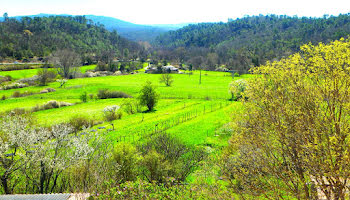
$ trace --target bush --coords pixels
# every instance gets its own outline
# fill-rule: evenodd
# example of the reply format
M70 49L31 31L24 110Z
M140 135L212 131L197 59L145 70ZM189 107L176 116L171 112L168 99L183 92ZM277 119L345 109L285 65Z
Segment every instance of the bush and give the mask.
M39 70L37 74L39 78L38 77L38 82L40 83L37 83L41 86L43 86L47 85L48 82L50 82L57 77L57 73L56 71L48 70L47 68L43 68Z
M237 72L235 72L234 75L234 77L240 77L240 74Z
M86 91L80 96L80 100L85 103L87 102L88 97L87 96L87 92Z
M156 90L156 87L152 85L153 84L149 81L147 81L140 91L138 99L139 99L140 105L147 106L148 110L149 111L153 110L154 107L157 103L159 99L159 95Z
M33 85L37 85L38 82L40 77L38 75L34 75L34 76L27 78L23 78L18 80L17 82L20 83L24 83L28 85L35 86Z
M124 101L123 102L121 106L126 113L130 114L134 114L142 111L142 107L139 103L139 102L133 99L127 99Z
M14 83L12 84L3 86L2 89L5 90L15 89L27 87L28 85L21 83Z
M71 103L63 102L59 102L55 100L52 100L42 105L37 105L31 109L32 112L36 112L42 110L46 110L50 109L63 107L68 106L74 105Z
M6 100L6 96L4 94L1 99L2 100Z
M12 77L9 75L5 75L7 76L0 76L0 83L2 83L12 81Z
M131 98L133 97L123 92L117 91L111 91L107 89L100 89L98 92L97 97L100 99L117 98Z
M25 96L29 96L35 94L32 92L26 91L22 93L19 91L15 91L12 95L13 98L24 97Z
M117 172L116 177L118 182L121 183L128 181L133 181L137 178L138 172L138 166L140 158L137 151L135 147L130 144L126 143L118 143L120 144L116 145L112 153L112 157L114 162L120 166L120 170Z
M111 121L119 119L122 117L122 113L119 111L120 107L121 106L114 105L113 106L109 106L105 107L103 111L104 117L106 121Z
M106 63L102 62L98 62L96 67L95 70L96 71L108 71L108 65Z
M245 90L247 86L247 84L244 80L240 79L240 80L233 81L230 85L229 87L229 91L231 95L231 100L237 101L238 100L243 97L242 96L242 95Z
M177 138L166 133L161 133L148 140L140 149L144 156L143 161L143 167L144 165L143 174L147 180L151 181L155 181L159 183L166 183L166 177L173 177L178 182L182 182L194 171L201 161L205 158L205 154L204 150L191 146L187 146L181 141Z
M47 88L42 90L41 89L40 93L47 93L57 91L55 89L51 88Z
M87 116L78 115L73 117L72 117L69 122L69 123L73 128L75 133L82 130L85 126L85 128L91 127L95 125L95 123L94 119L86 117Z

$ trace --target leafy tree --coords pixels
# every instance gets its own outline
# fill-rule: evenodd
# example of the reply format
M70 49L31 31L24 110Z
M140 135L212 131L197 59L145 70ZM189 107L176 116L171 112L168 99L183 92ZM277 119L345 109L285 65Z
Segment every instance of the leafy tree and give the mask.
M159 95L157 91L156 92L156 87L149 81L147 81L141 89L139 93L139 97L138 98L141 105L146 106L147 106L148 110L149 111L153 110L154 106L157 104L159 97Z
M167 86L171 86L173 82L174 81L173 76L172 76L169 74L162 74L160 78L160 83L163 83Z
M258 76L250 80L246 92L249 101L245 104L245 111L236 121L235 132L230 141L230 146L225 157L224 167L227 177L235 181L231 182L237 193L244 195L262 195L267 198L274 199L284 197L303 199L319 199L319 195L323 195L328 199L345 199L346 194L350 190L346 187L350 177L350 117L350 89L350 40L341 39L326 45L321 43L316 46L309 44L301 47L301 52L278 62L268 63L264 66L255 68L251 71ZM320 192L317 195L316 189Z

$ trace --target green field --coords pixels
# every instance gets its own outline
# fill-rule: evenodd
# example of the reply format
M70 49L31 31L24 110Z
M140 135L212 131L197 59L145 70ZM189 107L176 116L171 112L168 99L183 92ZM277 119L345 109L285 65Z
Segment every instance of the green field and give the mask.
M174 82L171 87L167 87L158 81L161 75L157 74L146 74L142 72L131 75L112 76L74 79L68 81L64 88L59 88L59 83L55 82L51 83L47 86L33 86L19 89L5 90L0 90L0 96L6 96L8 99L0 101L1 112L5 112L18 108L22 108L28 110L37 105L41 105L51 100L73 103L76 105L34 112L33 115L41 125L48 126L59 123L67 122L72 118L78 116L88 116L102 123L92 129L99 127L106 127L98 131L105 131L112 128L109 122L103 123L103 117L103 110L106 106L115 105L121 105L125 99L90 99L85 103L81 102L80 97L84 92L96 96L99 89L107 88L111 90L115 90L124 92L136 98L139 91L143 84L148 80L155 84L160 95L160 100L154 112L146 113L139 113L131 115L124 113L122 118L113 122L116 130L109 132L107 135L117 141L122 140L128 140L132 142L142 140L144 136L155 131L155 126L162 127L168 132L174 134L188 143L195 144L218 143L207 137L217 137L214 132L229 121L231 112L240 108L240 103L229 101L228 85L232 80L231 73L202 71L202 83L199 85L199 72L195 71L192 75L188 74L173 74ZM0 75L10 75L15 78L29 77L36 74L36 69L22 70L3 72ZM24 92L33 92L34 94L29 96L16 98L11 97L15 91ZM55 92L40 94L40 91L48 87L56 89ZM81 67L82 72L95 67L95 65ZM249 78L251 75L244 75L237 77L234 79L242 79Z
M4 76L8 75L12 77L13 79L18 80L16 79L28 78L33 76L37 74L40 69L38 68L34 69L28 69L22 70L4 71L0 71L0 76ZM79 67L79 71L82 73L84 73L88 70L91 70L95 68L97 66L95 65L87 65L89 66L85 66ZM54 70L56 69L51 69Z

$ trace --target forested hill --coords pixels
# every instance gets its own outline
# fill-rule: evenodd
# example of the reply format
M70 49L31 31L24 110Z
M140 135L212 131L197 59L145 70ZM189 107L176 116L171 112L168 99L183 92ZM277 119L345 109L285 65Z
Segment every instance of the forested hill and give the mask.
M49 17L36 17L32 18L28 17L23 17L19 20L14 18L5 18L3 22L0 22L0 58L13 58L17 60L34 57L44 57L59 49L71 49L83 55L98 55L107 51L112 51L118 54L122 55L124 50L128 48L128 54L132 55L141 53L142 49L137 43L129 41L119 36L116 31L111 32L105 29L103 25L98 25L82 16L77 16L73 17L67 16L51 16Z
M84 15L86 19L91 20L95 23L102 24L107 30L112 31L117 31L121 36L133 41L152 41L158 36L162 33L172 30L176 30L183 27L188 23L180 24L176 24L160 25L162 24L154 25L146 25L136 24L111 17L105 16L88 15ZM35 15L19 16L9 17L19 20L24 17L28 17L32 18L39 17L61 16L68 17L74 17L74 15L64 14L58 14L60 15L52 14L48 14L42 13ZM0 17L0 21L4 21L3 17Z
M341 14L343 15L320 18L316 18L280 16L275 15L246 17L235 20L230 20L226 23L203 23L187 26L181 29L163 34L157 38L155 44L161 47L166 47L172 49L180 47L186 47L186 49L198 48L202 53L204 48L210 50L210 53L215 53L221 63L227 63L230 65L243 65L244 63L258 65L268 60L277 59L292 53L298 51L300 45L311 42L313 43L333 41L342 37L346 37L350 32L350 14ZM238 64L238 59L246 59ZM191 52L198 55L198 52ZM228 63L230 58L232 62Z

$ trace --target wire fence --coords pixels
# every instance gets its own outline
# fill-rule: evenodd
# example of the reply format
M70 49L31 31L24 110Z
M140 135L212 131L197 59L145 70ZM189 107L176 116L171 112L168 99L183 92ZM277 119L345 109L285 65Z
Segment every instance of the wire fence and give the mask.
M134 132L130 132L129 134L116 136L112 139L116 142L123 142L136 143L152 136L159 133L163 133L172 128L181 124L205 115L211 113L215 112L224 108L230 105L232 103L228 101L224 102L218 102L214 104L214 103L210 105L205 105L201 108L197 108L193 110L186 112L176 116L173 118L156 122L155 124L150 127L142 129L140 131ZM211 135L208 129L207 134L207 138Z

